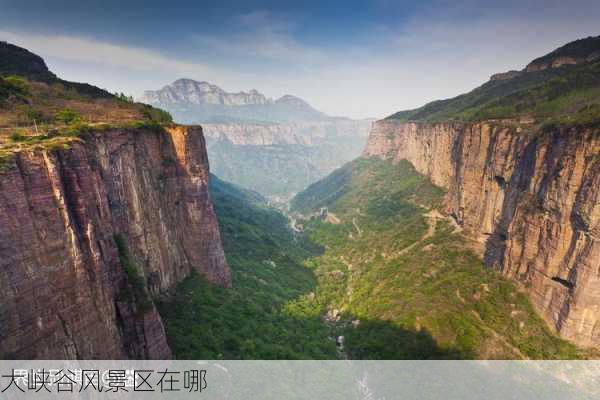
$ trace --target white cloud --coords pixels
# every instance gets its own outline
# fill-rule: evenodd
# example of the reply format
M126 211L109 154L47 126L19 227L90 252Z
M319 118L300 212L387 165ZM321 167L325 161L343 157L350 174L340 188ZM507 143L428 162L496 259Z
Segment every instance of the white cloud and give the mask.
M238 29L233 33L221 36L204 34L195 36L195 41L201 48L205 48L216 54L237 58L250 57L255 61L278 62L309 63L324 62L328 57L327 53L316 47L304 45L294 37L293 32L295 24L292 20L280 15L275 15L267 11L256 11L251 13L241 15L236 18Z
M45 56L50 56L64 59L105 65L113 67L122 67L136 71L173 71L183 75L197 75L210 71L209 67L202 64L182 61L175 59L156 51L143 48L117 45L79 37L55 35L40 35L0 31L0 39L22 46L35 53Z
M181 77L208 80L230 91L257 89L272 97L290 93L302 97L319 109L330 114L357 117L382 117L402 109L413 108L432 100L454 96L482 84L493 73L522 68L527 62L571 40L599 33L594 13L587 18L565 14L553 17L518 17L505 15L485 16L468 20L435 18L422 15L400 26L374 25L359 44L351 44L333 49L324 46L308 45L295 36L296 22L264 11L237 16L237 29L227 34L196 36L187 41L189 53L184 55L188 60L203 56L203 64L176 58L156 50L102 42L79 37L23 34L0 31L0 38L23 46L51 60L51 67L64 78L86 81L115 90L138 94L145 89L154 89Z

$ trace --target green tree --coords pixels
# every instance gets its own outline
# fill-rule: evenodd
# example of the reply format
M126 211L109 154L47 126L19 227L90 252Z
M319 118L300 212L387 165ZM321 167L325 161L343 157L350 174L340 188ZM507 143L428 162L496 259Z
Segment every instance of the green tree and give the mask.
M63 123L68 125L73 124L80 122L81 122L81 115L77 112L73 110L66 108L57 113L55 116L55 120L58 122Z

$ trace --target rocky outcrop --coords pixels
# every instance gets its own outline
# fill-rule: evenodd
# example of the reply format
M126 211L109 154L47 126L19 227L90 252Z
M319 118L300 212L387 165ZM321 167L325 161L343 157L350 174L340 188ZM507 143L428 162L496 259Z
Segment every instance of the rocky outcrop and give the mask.
M2 357L59 359L66 358L167 358L171 355L161 320L150 297L166 292L195 270L213 282L229 286L231 278L221 245L218 227L208 191L208 163L203 135L199 127L174 126L169 128L122 128L87 134L68 148L24 151L16 154L0 174L0 352Z
M569 43L544 56L537 58L527 65L525 69L526 72L531 72L562 67L560 66L579 64L595 61L600 59L600 36L595 36L577 40Z
M436 184L447 190L446 201L447 212L455 216L460 224L481 241L485 261L520 283L528 292L535 307L562 336L584 346L600 346L600 132L597 128L539 129L530 124L505 124L486 122L469 124L459 123L404 123L384 119L375 124L363 155L381 157L395 161L406 159Z
M490 77L490 81L498 81L509 80L517 77L522 75L524 73L521 71L512 70L502 73L498 73L494 74Z

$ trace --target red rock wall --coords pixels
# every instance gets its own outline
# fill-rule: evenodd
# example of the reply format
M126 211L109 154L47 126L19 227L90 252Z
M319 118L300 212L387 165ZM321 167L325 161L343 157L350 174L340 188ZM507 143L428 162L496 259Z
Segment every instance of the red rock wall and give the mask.
M124 271L115 240L115 234L123 238L148 292L154 295L170 289L195 269L213 282L229 286L231 278L221 245L217 222L208 191L208 163L201 127L173 127L165 130L135 129L118 129L90 134L67 149L19 153L7 170L0 173L0 336L0 352L3 358L167 358L171 356L161 319L153 305L142 307L132 297L134 284Z
M363 156L377 156L393 160L408 159L419 172L430 177L433 182L447 190L446 208L481 244L485 261L522 284L529 293L534 306L562 336L585 346L600 346L600 131L596 129L581 129L538 131L531 125L509 126L487 123L472 124L450 123L406 123L384 120L375 124Z

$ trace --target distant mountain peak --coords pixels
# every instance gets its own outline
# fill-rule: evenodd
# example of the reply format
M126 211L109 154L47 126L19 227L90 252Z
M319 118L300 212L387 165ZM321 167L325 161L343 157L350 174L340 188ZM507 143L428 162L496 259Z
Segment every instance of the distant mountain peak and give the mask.
M292 95L287 94L274 101L277 103L281 103L292 104L305 107L306 106L310 107L310 106L307 102L300 98Z
M247 92L229 93L218 86L205 81L198 81L187 78L181 78L166 86L159 90L153 90L145 91L140 101L150 104L159 105L164 107L167 104L178 104L213 105L236 106L265 104L271 101L254 89Z
M239 121L284 122L317 121L332 119L323 113L315 109L303 99L287 94L276 100L268 98L256 89L234 93L227 92L218 86L205 81L197 81L187 78L181 78L159 90L153 90L145 91L139 101L165 109L171 113L177 121L185 123L196 123L222 121L241 122Z

